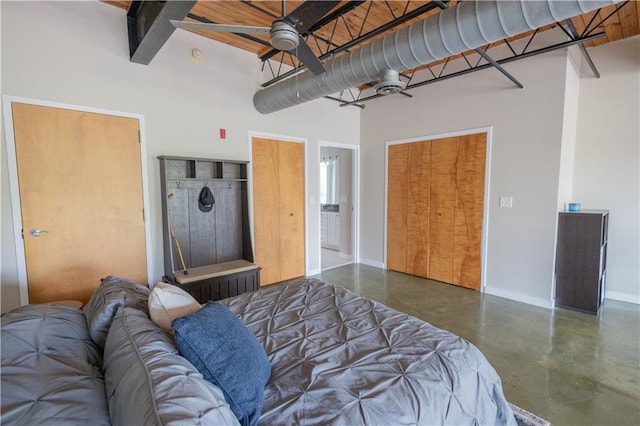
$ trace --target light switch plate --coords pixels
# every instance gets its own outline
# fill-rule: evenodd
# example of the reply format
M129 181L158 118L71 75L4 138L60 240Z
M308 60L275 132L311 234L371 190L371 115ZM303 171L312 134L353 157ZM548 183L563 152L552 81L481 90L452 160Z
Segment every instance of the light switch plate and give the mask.
M502 196L504 197L500 197L499 202L500 208L512 208L513 206L513 198L511 197L506 197Z

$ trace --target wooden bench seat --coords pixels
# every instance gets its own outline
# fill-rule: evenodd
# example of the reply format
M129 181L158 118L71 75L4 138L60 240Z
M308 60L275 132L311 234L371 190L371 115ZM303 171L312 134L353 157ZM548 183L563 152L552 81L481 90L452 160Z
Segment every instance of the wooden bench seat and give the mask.
M217 264L207 265L187 269L186 276L183 269L176 271L173 278L165 277L166 281L174 284L186 291L202 304L210 300L218 300L257 290L260 288L260 267L246 260L240 259Z
M258 266L245 260L240 259L217 264L207 265L187 269L188 274L184 274L184 270L179 270L175 271L175 281L180 284L185 284L198 281L225 276L242 272L250 271L259 268Z

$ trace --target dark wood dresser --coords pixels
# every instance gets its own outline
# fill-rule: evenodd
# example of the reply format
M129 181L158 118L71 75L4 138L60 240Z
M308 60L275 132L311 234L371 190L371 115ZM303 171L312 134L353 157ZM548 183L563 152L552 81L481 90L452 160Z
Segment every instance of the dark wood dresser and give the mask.
M593 314L597 314L603 302L606 282L606 261L607 253L609 212L605 210L583 210L578 212L560 212L559 216L556 261L556 306Z

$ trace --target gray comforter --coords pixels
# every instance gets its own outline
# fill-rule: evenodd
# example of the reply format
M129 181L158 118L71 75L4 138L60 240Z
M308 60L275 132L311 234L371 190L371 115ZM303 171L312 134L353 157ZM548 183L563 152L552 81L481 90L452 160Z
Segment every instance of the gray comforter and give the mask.
M102 371L102 360L101 351L89 336L85 316L81 310L63 306L29 305L17 309L2 317L1 340L2 344L0 386L2 407L0 420L3 425L110 425Z
M275 286L221 301L239 316L264 346L272 365L272 378L267 386L260 424L330 425L483 424L489 425L516 424L513 414L503 394L500 378L480 351L464 339L341 288L307 279Z
M500 379L479 350L462 338L343 289L314 280L302 280L270 287L221 301L237 314L264 346L272 365L271 379L266 387L260 425L332 425L477 424L489 425L515 424L513 414L503 394ZM2 368L0 378L2 397L1 423L6 424L109 424L100 350L90 338L82 311L70 308L35 305L18 309L2 317Z

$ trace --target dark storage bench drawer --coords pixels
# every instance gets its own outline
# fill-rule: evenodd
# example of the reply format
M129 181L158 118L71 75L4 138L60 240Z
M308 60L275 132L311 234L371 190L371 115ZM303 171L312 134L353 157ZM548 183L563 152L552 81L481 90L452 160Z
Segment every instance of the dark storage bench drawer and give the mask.
M236 260L234 261L188 269L188 273L186 276L183 271L176 271L174 284L191 294L199 303L205 303L210 300L218 300L238 295L247 292L259 290L259 277L260 267L245 260Z

